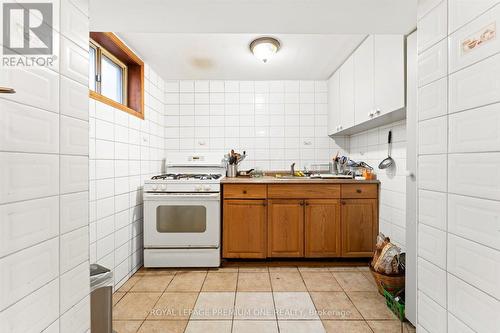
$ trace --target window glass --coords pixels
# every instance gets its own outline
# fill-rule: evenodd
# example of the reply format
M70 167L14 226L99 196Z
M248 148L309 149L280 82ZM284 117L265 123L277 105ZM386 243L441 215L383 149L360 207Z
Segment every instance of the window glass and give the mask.
M89 51L89 89L95 91L96 91L96 51L97 50L90 46Z
M101 94L117 102L124 104L123 97L123 69L109 58L102 54L101 61Z
M157 207L157 218L156 227L158 232L163 233L202 233L206 231L206 225L207 221L206 212L206 207L189 205L189 206L166 205Z

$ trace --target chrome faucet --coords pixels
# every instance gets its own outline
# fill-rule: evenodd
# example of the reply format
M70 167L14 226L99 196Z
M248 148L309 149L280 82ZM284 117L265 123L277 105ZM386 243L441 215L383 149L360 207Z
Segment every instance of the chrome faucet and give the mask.
M292 163L290 167L290 171L292 177L293 176L295 175L295 164L297 163Z

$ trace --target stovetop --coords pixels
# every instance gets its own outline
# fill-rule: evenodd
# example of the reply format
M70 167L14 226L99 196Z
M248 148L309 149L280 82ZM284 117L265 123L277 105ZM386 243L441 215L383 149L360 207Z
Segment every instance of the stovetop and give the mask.
M189 180L187 181L193 180L202 181L207 180L211 181L220 179L223 176L220 174L185 174L179 173L181 174L168 173L170 174L164 174L155 176L150 179L153 180Z

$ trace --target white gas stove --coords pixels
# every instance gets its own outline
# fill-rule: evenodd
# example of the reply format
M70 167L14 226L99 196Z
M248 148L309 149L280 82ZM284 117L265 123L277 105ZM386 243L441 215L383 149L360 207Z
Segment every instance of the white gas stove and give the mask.
M225 171L222 161L222 155L216 154L189 154L180 153L169 155L166 165L168 173L156 176L144 183L144 267L218 267L220 263L220 182Z

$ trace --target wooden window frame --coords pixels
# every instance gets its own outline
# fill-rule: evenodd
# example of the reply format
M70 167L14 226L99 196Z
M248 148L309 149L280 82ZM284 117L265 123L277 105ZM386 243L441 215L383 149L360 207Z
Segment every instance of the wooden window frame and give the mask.
M115 101L97 92L89 89L89 97L121 110L144 120L144 62L131 50L114 34L110 32L90 32L90 43L89 47L97 47L97 51L100 52L124 69L123 74L124 83L123 86L124 91L123 96L126 103L123 104ZM96 63L96 67L100 69L100 65ZM100 61L100 55L95 57ZM96 91L100 91L99 90L96 85Z

